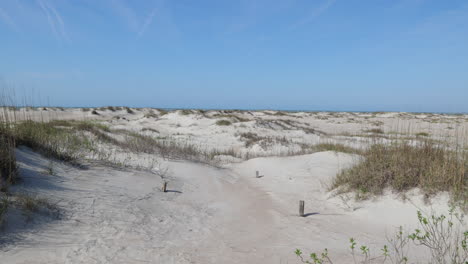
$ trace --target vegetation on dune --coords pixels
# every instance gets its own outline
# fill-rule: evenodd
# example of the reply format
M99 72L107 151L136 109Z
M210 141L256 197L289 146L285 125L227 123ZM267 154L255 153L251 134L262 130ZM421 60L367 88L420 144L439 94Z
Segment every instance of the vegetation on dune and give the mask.
M146 113L144 115L145 118L157 118L158 116L155 112L154 110L151 110Z
M221 126L228 126L232 124L229 120L218 120L217 122L216 120L216 125Z
M129 114L134 114L135 113L131 108L127 107L125 107L126 112Z
M1 227L3 222L4 216L6 213L8 209L9 205L8 197L0 192L0 227Z
M85 139L80 137L66 129L57 127L47 123L28 121L16 123L11 130L12 135L15 139L16 146L22 145L29 147L34 150L39 152L45 156L72 163L76 162L79 157L79 152L82 147L86 145Z
M183 109L178 111L180 115L188 115L192 114L192 111L187 109Z
M163 109L157 109L161 117L162 116L168 114L169 112Z
M17 168L15 155L14 150L15 144L14 139L0 123L0 191L4 190L8 184L14 183L17 178Z
M378 128L374 128L372 129L365 130L363 131L367 133L380 134L384 134L384 131L382 129Z
M421 141L401 141L390 144L376 144L361 153L363 159L352 167L338 174L333 184L333 188L344 188L344 191L357 191L363 194L369 193L374 194L381 194L385 188L390 188L395 191L402 192L416 187L421 189L427 194L433 194L440 191L449 191L458 200L467 201L468 197L468 156L466 151L461 150L453 150L429 140Z

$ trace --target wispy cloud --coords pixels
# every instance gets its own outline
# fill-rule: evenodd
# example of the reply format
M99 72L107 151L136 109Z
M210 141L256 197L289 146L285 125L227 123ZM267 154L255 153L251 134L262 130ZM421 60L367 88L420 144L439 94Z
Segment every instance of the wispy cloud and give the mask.
M293 24L290 28L292 30L311 22L312 21L324 13L330 8L331 8L336 1L337 0L324 0L326 1L319 6L311 10L311 12L305 17Z
M60 14L50 1L44 0L36 0L36 1L41 8L48 21L50 27L57 39L66 40L64 41L69 41L68 35L61 15Z
M148 27L150 26L153 20L153 19L157 12L157 8L154 8L151 12L146 18L144 24L143 24L138 32L138 37L139 37L143 36Z
M116 15L124 19L128 27L133 31L138 31L138 17L134 10L130 7L126 5L124 1L120 0L111 0L109 3L110 7Z
M0 7L0 20L2 21L6 24L11 28L16 31L19 29L14 21L8 14L5 10Z
M132 31L136 34L138 38L142 37L151 25L158 11L161 11L161 5L163 1L153 1L154 6L149 13L145 16L140 14L143 12L138 12L131 7L125 0L109 0L110 7L117 15L124 19L125 22L131 31Z

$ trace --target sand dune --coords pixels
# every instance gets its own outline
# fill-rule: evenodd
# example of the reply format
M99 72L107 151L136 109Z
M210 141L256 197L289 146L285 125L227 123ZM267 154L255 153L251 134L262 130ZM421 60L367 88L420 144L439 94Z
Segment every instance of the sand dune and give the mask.
M377 249L386 243L386 234L392 234L400 224L409 229L416 226L416 210L443 212L448 210L448 194L441 193L428 204L417 190L410 191L405 199L390 192L383 196L356 202L351 194L336 195L328 188L337 173L359 161L356 155L327 151L295 156L275 157L300 143L314 144L333 140L357 146L360 141L350 135L374 127L366 123L370 114L341 113L335 119L332 114L287 113L278 117L272 112L228 113L245 121L235 121L235 117L214 117L219 111L183 115L173 112L153 118L144 116L150 109L139 109L133 113L103 111L96 117L75 108L48 115L47 119L98 119L114 129L125 129L157 136L171 136L181 140L189 140L210 149L235 149L241 152L268 156L248 159L223 158L221 165L215 167L190 161L157 159L160 167L169 168L164 180L168 182L168 193L160 190L163 180L155 171L113 167L97 162L89 162L86 168L79 168L56 161L54 175L43 174L50 160L21 146L17 151L22 182L12 187L12 191L31 193L39 197L46 197L61 210L56 214L37 214L32 220L16 209L9 212L1 239L2 247L0 253L2 263L298 263L293 251L297 248L312 252L328 248L337 263L349 263L348 239L352 237ZM467 124L465 115L453 120L451 116L420 116L397 113L376 114L371 120L383 122L378 127L386 131L407 125L415 132L429 131L435 139L452 132L447 127L458 125L465 129ZM265 137L286 137L291 144L286 144L279 140L262 146L262 139L247 146L240 133L254 132ZM151 155L142 153L114 153L132 165L141 165L150 160ZM306 217L298 217L298 200L304 200ZM219 119L232 121L230 126L215 125ZM433 124L430 118L444 119L447 123ZM351 117L363 123L343 123ZM425 253L416 251L410 253L419 258ZM289 120L276 123L270 120ZM262 177L254 177L257 170ZM317 118L328 115L328 120Z

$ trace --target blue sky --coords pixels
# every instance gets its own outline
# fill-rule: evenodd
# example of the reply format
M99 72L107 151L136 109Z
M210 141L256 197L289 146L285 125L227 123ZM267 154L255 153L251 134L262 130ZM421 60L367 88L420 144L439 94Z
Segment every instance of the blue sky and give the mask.
M0 5L0 81L3 86L15 88L18 97L28 94L43 103L64 106L92 106L115 105L190 108L292 109L319 110L468 112L468 0L462 0L196 0L150 0L144 1L106 0L1 0Z

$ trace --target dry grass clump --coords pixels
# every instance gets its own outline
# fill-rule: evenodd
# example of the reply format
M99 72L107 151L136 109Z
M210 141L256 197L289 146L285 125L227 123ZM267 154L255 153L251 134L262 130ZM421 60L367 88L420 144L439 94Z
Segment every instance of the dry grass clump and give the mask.
M378 194L382 194L383 190L388 187L399 192L406 191L413 188L420 188L427 194L433 194L439 191L448 191L452 193L456 199L460 199L466 201L468 198L468 156L466 152L462 150L452 150L428 140L415 142L407 141L403 141L392 144L377 144L373 145L362 153L362 161L350 168L345 170L336 177L333 184L333 188L344 187L346 191L355 190L365 193Z
M188 115L192 114L192 111L187 109L182 109L184 110L180 110L178 111L180 115Z
M380 134L384 134L384 131L382 129L378 128L374 128L372 129L365 130L363 131L367 133Z
M4 215L5 215L7 211L9 206L8 197L6 195L2 195L0 192L0 228L3 222Z
M144 115L145 118L156 118L159 116L153 111L155 110L151 110L146 113Z
M161 133L157 130L152 128L144 128L140 131L146 132L144 131L149 131L155 133L159 133L157 134Z
M169 112L163 109L157 109L157 111L158 111L160 116L162 116L168 114Z
M240 133L240 139L245 142L245 146L248 147L249 147L255 144L263 139L264 138L255 133L250 132Z
M221 126L228 126L232 124L229 120L218 120L217 122L216 120L216 125Z
M241 117L233 113L224 113L228 111L222 111L221 113L217 113L212 115L211 117L216 118L223 118L228 120L232 120L235 122L246 122L250 121L250 119Z
M2 125L0 124L0 191L4 190L8 184L14 183L17 178L17 170L15 154L14 149L15 146L14 139L6 130L6 129L1 127Z
M425 132L419 132L415 134L417 138L418 137L428 137L431 135L429 133Z
M131 108L127 107L125 107L126 112L129 114L134 114L135 113Z
M48 199L32 196L25 194L17 194L15 196L14 205L18 206L26 215L26 216L31 217L33 213L39 213L54 214L58 216L59 212L59 208L54 204L50 203Z

